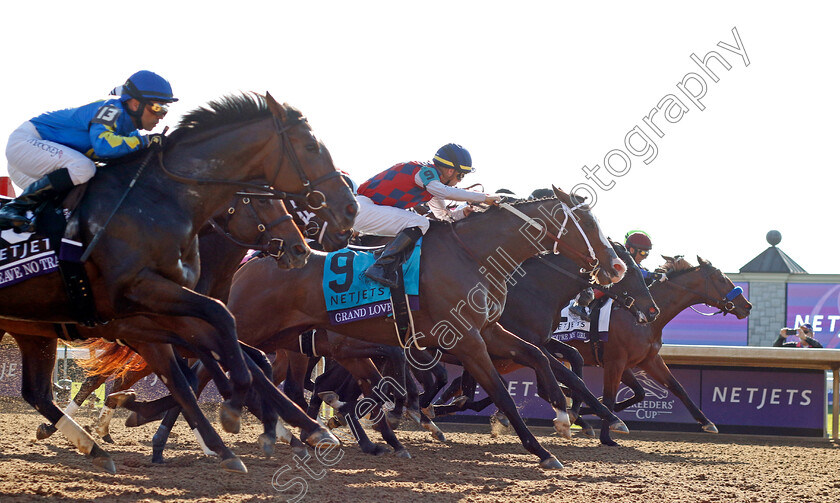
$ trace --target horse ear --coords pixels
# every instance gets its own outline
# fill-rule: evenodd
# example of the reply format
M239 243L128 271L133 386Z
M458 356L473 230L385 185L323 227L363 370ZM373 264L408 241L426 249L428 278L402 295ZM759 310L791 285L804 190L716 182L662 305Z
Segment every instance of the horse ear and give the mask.
M568 195L560 189L556 187L552 184L552 189L554 193L558 200L565 202L567 204L571 204L571 201Z
M697 256L698 264L701 265L705 266L707 265L711 265L711 263L698 255Z
M281 123L286 121L286 112L285 108L281 105L271 96L269 92L266 92L265 97L266 102L273 115L280 119Z
M662 255L661 256L666 262L670 262L672 263L676 261L674 257Z

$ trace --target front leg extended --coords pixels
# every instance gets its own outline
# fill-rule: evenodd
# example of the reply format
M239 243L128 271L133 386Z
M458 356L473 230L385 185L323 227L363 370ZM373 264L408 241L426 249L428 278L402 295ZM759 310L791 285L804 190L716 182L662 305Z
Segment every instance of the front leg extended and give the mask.
M235 321L232 315L220 301L197 293L151 272L141 273L124 296L131 306L120 306L137 313L151 315L150 319L161 329L179 334L193 345L208 352L217 361L230 372L230 381L233 387L232 397L225 401L220 417L224 429L229 432L237 432L245 397L251 385L252 379L237 338ZM201 320L211 328L209 338L200 336L190 337L189 322L195 319Z

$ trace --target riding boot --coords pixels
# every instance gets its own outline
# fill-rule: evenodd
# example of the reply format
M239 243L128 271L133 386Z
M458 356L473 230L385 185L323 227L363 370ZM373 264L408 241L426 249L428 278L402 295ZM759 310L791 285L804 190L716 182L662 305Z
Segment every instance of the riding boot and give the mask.
M418 227L412 227L403 230L386 246L377 260L364 273L368 278L390 288L397 288L397 279L396 268L400 266L404 261L407 252L413 249L417 241L422 235L422 230Z
M587 307L594 299L594 292L592 288L586 288L585 290L581 291L577 298L575 303L569 308L570 312L576 315L585 321L590 321L589 313Z
M74 187L69 172L66 168L60 168L29 185L20 196L0 208L0 230L13 228L17 232L35 232L34 217L31 221L27 216L28 211L34 211L43 203Z

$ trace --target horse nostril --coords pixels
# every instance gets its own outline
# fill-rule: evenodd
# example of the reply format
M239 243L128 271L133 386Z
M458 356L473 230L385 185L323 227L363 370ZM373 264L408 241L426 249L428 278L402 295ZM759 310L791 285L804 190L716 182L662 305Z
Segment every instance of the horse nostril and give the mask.
M355 202L348 205L346 209L347 214L351 216L355 216L357 214L358 210L358 206Z

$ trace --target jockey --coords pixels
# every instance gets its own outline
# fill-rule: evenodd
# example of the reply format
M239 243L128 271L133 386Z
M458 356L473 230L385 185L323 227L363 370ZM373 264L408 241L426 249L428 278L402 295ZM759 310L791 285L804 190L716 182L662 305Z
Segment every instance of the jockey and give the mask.
M449 221L463 219L473 210L469 207L451 211L447 209L445 200L492 204L500 200L500 196L460 189L454 187L466 174L474 172L469 152L459 145L450 143L440 148L436 153L432 162L409 162L397 164L362 183L357 192L359 207L353 229L362 234L372 234L396 237L386 247L376 262L365 271L365 275L372 280L392 288L397 287L396 268L402 263L406 251L412 250L416 242L429 229L429 221L426 217L407 210L425 201L434 215L439 219Z
M648 234L640 230L634 230L629 232L625 236L625 247L631 255L638 266L646 283L650 285L655 281L663 281L668 278L663 272L651 272L641 265L641 262L648 257L652 248L652 242ZM575 302L569 310L584 320L589 320L589 314L586 308L592 301L603 296L605 294L600 290L596 292L591 288L587 288L580 293Z
M110 92L118 98L95 102L76 108L44 113L25 122L10 135L6 150L10 177L15 184L25 189L21 195L0 209L0 229L12 228L19 232L34 232L34 222L28 218L27 211L33 211L42 203L92 178L96 171L95 160L120 157L147 147L152 141L159 142L157 135L140 136L138 129L151 131L168 112L168 104L177 101L167 80L150 71L142 70L131 75L124 85Z

